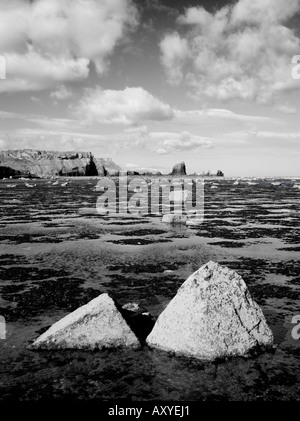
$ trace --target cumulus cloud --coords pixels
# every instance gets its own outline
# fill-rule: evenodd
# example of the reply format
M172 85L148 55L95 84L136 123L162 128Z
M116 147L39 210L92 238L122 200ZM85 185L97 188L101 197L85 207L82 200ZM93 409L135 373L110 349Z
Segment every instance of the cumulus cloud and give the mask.
M99 86L96 89L88 90L85 95L79 103L75 110L75 114L80 118L88 122L109 123L115 123L129 125L139 124L144 121L160 121L169 120L173 118L174 113L172 109L169 105L163 103L141 87L131 88L126 88L123 90L102 90Z
M193 90L193 96L200 99L207 97L222 100L240 99L255 101L262 103L271 103L280 92L297 86L291 76L291 57L300 52L300 41L295 32L287 25L287 21L300 11L300 0L240 0L236 3L224 7L214 13L210 13L202 7L196 7L188 8L183 15L178 18L178 23L185 32L184 36L177 33L166 35L160 44L163 62L170 84L178 83L183 79ZM169 53L165 47L172 39L176 40L176 46L175 53Z
M39 0L32 2L24 0L2 0L0 4L0 53L5 57L7 66L7 79L0 84L0 92L14 91L39 90L56 86L61 82L82 79L87 77L89 73L89 65L91 61L95 64L96 70L100 75L105 69L109 58L118 42L123 38L127 30L135 27L137 23L137 11L131 0Z

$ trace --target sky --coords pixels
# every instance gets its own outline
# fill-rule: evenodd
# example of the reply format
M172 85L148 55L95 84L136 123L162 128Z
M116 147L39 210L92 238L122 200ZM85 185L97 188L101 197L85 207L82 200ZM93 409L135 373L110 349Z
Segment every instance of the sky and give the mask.
M175 163L185 161L188 173L220 169L229 177L300 176L300 0L34 0L0 0L0 150L29 148L47 150L92 152L95 157L111 158L124 169L150 168L169 173Z

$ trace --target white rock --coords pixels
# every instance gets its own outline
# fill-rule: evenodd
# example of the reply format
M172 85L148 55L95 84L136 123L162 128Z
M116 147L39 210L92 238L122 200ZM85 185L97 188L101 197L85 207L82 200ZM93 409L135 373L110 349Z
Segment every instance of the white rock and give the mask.
M214 262L209 262L194 273L185 281L167 307L161 314L146 341L150 347L156 348L204 360L211 360L228 356L242 356L247 355L248 351L258 345L265 347L271 346L273 342L273 336L259 307L252 299L245 283L241 277L235 272Z
M140 344L138 339L130 328L117 308L113 299L106 293L100 295L85 305L79 308L54 324L31 345L31 349L98 349L116 347L128 347L137 348Z
M187 217L186 215L178 214L165 214L164 216L163 214L162 222L167 223L178 224L182 223L186 223L187 219Z

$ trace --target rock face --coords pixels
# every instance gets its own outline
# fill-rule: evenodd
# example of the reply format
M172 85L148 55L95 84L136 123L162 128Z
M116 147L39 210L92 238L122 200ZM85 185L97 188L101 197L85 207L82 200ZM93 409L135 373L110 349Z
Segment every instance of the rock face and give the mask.
M235 272L214 262L209 262L196 271L185 281L167 307L160 315L152 331L146 340L147 344L152 347L204 360L212 360L229 356L245 356L252 349L258 347L264 348L273 345L273 336L259 307L252 299L245 283L241 277Z
M107 294L102 294L87 304L79 308L54 324L33 343L29 348L36 349L84 349L89 350L116 347L130 347L135 348L139 347L140 343L118 309L114 300Z
M120 167L113 163L112 159L95 159L90 152L57 152L26 149L27 150L18 150L4 151L0 152L0 178L10 176L40 177L63 176L103 176L108 175L112 172L116 171L120 171Z
M184 162L180 162L182 163L175 164L172 170L171 176L185 176L186 174L186 167Z

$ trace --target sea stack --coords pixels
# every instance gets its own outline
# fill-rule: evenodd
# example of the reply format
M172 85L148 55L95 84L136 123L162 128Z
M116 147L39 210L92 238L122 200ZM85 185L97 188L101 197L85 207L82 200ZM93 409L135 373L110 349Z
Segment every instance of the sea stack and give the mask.
M185 162L180 162L182 163L175 164L173 167L171 175L174 176L186 176L186 169Z
M122 347L138 348L141 344L131 329L118 309L114 300L106 293L100 295L85 305L79 308L54 324L33 343L30 347L32 349L79 349L92 350L96 349Z
M273 335L267 324L261 309L252 299L244 281L236 272L211 261L203 266L189 277L178 290L177 294L158 318L152 331L145 341L151 347L203 360L209 361L230 356L246 356L253 348L266 348L273 345Z

